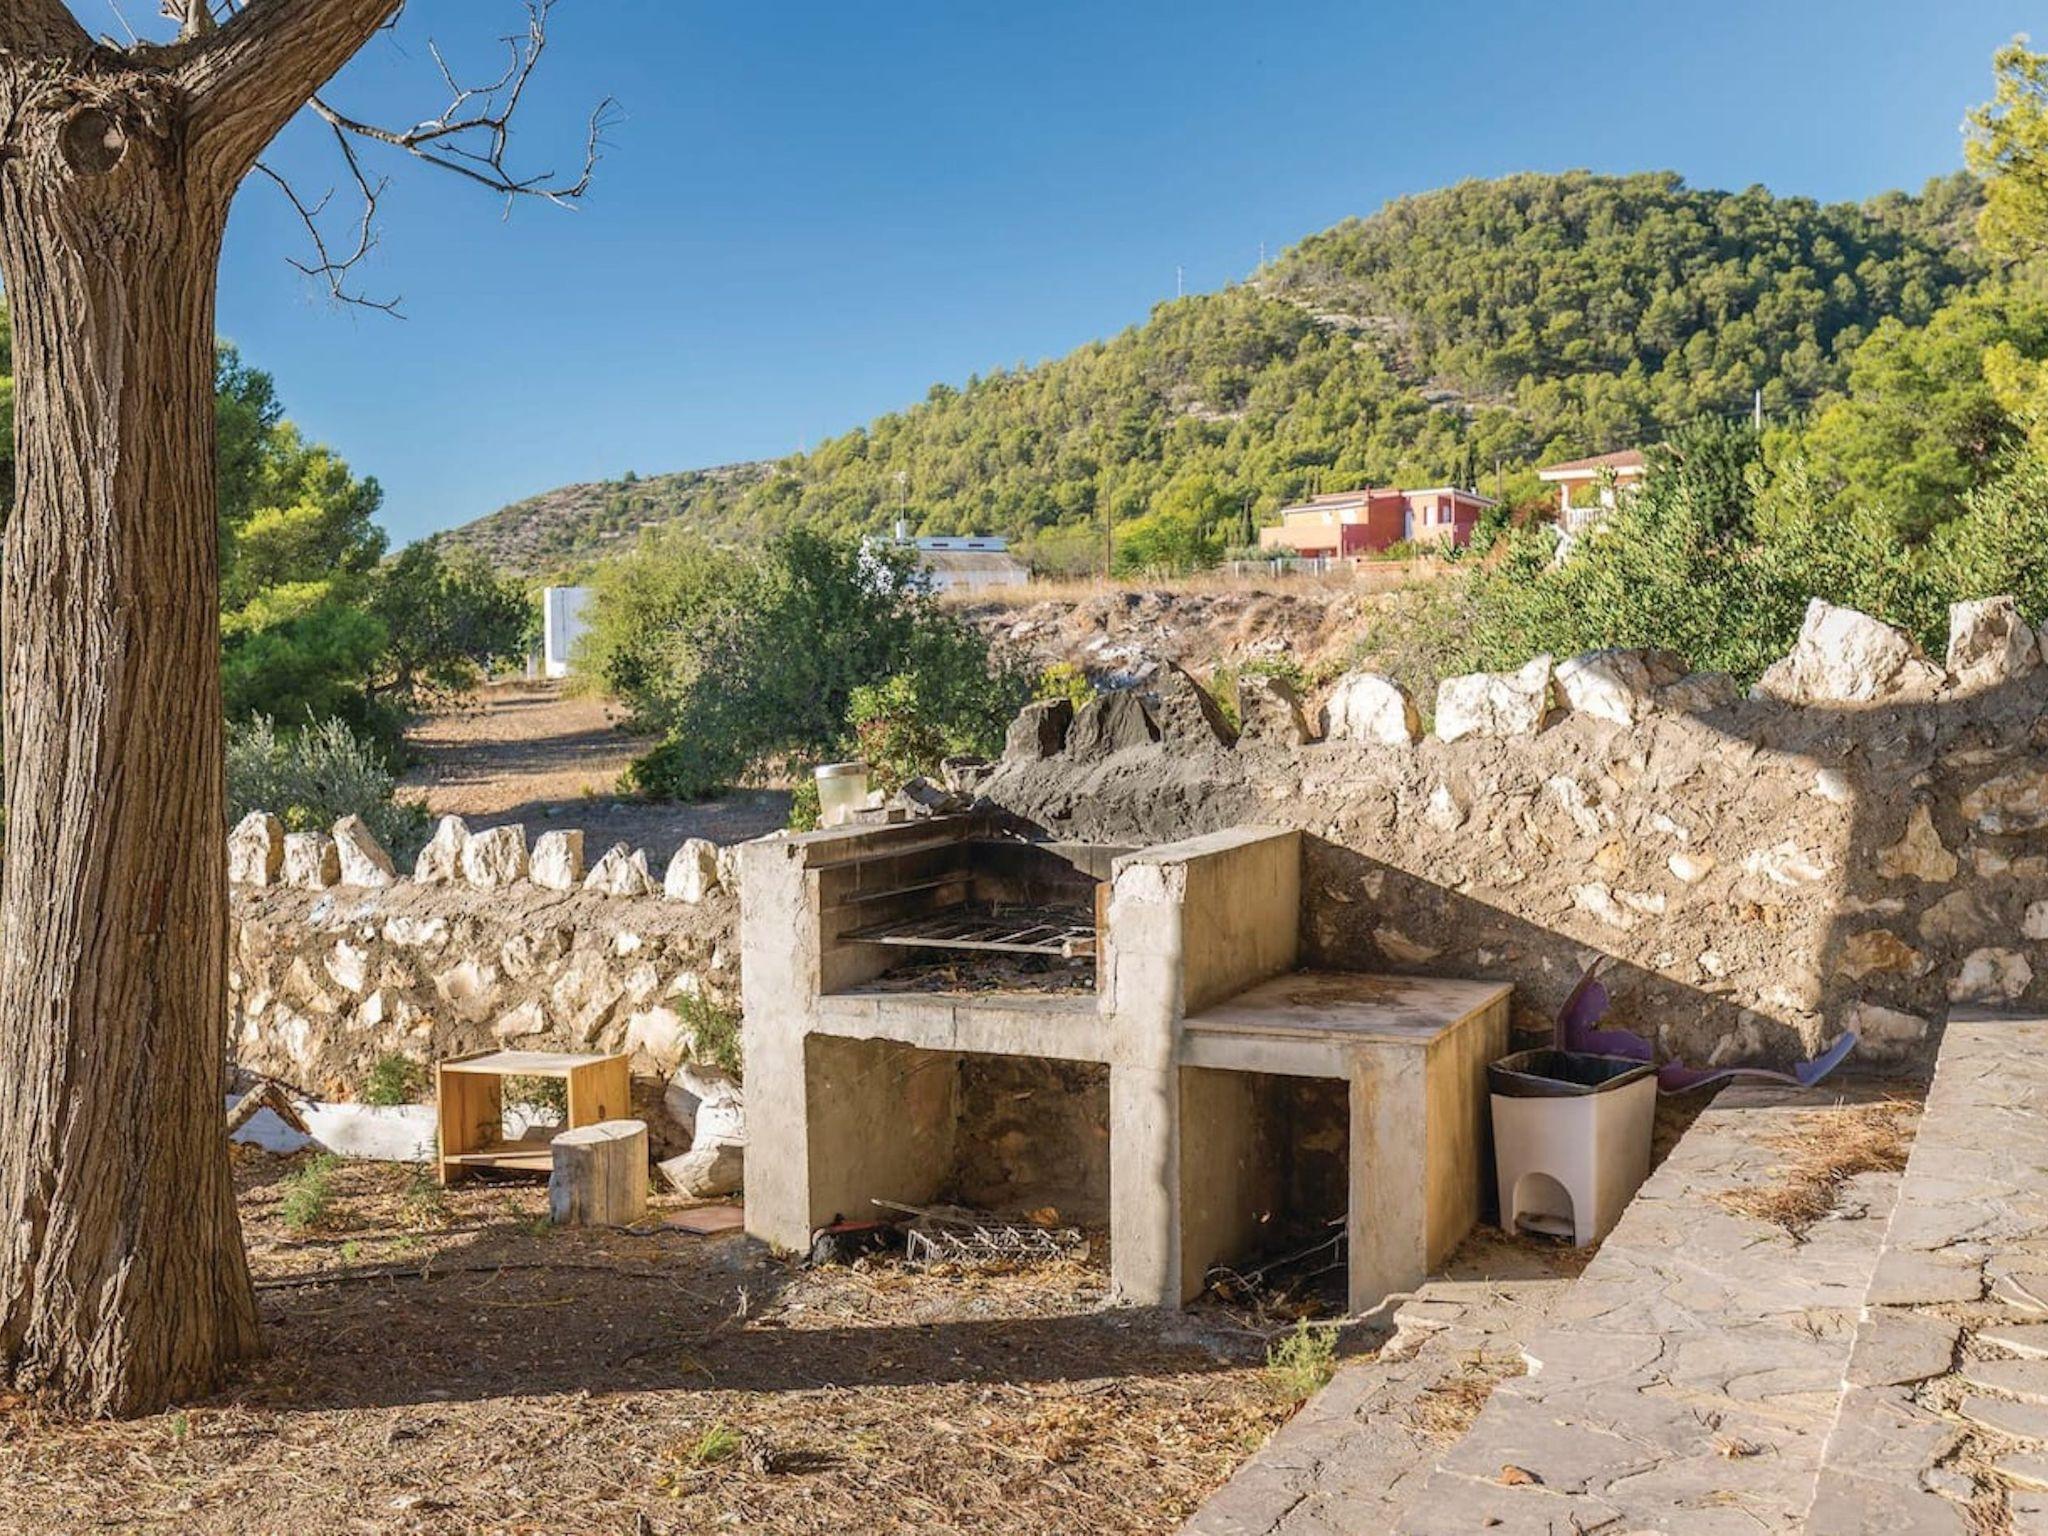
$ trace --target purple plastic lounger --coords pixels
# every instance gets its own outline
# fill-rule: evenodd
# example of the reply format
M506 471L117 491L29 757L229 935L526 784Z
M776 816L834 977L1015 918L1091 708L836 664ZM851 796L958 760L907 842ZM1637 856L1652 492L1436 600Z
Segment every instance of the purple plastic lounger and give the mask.
M1610 1000L1606 987L1596 978L1602 961L1596 960L1568 997L1557 1018L1554 1039L1557 1049L1654 1061L1652 1042L1628 1030L1598 1030L1593 1027L1605 1014ZM1660 1093L1673 1094L1736 1078L1776 1082L1811 1089L1831 1074L1858 1044L1855 1032L1845 1032L1826 1051L1787 1072L1752 1066L1695 1068L1678 1061L1666 1062L1656 1071Z

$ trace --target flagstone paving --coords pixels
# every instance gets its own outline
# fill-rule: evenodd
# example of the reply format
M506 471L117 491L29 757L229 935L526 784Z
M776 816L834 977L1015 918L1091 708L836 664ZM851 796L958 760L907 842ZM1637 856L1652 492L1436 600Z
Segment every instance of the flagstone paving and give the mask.
M1435 1279L1395 1310L1393 1336L1376 1356L1350 1362L1183 1529L1183 1536L1380 1536L1471 1417L1473 1403L1496 1377L1523 1370L1519 1340L1540 1329L1561 1302L1578 1266L1569 1251L1535 1252L1482 1238L1461 1252L1451 1271L1480 1277Z
M1501 1385L1468 1435L1441 1462L1391 1526L1402 1536L1472 1536L1476 1533L1656 1532L1663 1536L1713 1536L1799 1530L1814 1488L1899 1175L1867 1172L1847 1181L1832 1213L1800 1234L1729 1207L1727 1199L1783 1180L1788 1135L1826 1138L1828 1117L1852 1112L1874 1092L1855 1088L1820 1093L1741 1087L1723 1093L1651 1178L1544 1331L1528 1341L1530 1375ZM1889 1342L1901 1369L1928 1358L1929 1340L1903 1335Z
M2048 1322L2048 1045L2048 1020L1957 1011L1949 1025L1857 1337L1849 1378L1806 1525L1815 1536L1974 1536L1984 1532L2048 1533Z
M1827 1118L1875 1098L1874 1088L1815 1093L1743 1087L1728 1089L1693 1123L1574 1285L1531 1281L1490 1294L1434 1282L1397 1314L1414 1354L1352 1365L1189 1523L1186 1536L1468 1536L1478 1533L1745 1533L1798 1530L1813 1489L1899 1175L1861 1174L1844 1186L1832 1215L1796 1238L1778 1226L1731 1210L1720 1199L1782 1179L1785 1135L1796 1125L1826 1135ZM1462 1352L1524 1355L1530 1374L1501 1381L1462 1441L1418 1431L1418 1409ZM1442 1330L1425 1338L1416 1329L1434 1316ZM1901 1337L1901 1350L1933 1346Z
M2048 1536L2048 1020L1959 1011L1949 1022L1905 1173L1851 1178L1829 1216L1797 1235L1728 1202L1783 1177L1787 1131L1827 1137L1826 1116L1851 1112L1872 1088L1816 1095L1752 1088L1729 1090L1694 1124L1575 1284L1533 1281L1522 1295L1432 1286L1402 1308L1402 1342L1374 1362L1348 1369L1188 1527L1199 1536L1570 1536L1703 1536L1802 1531L1812 1536ZM1528 1375L1501 1381L1468 1432L1449 1448L1416 1429L1417 1412L1458 1352L1515 1347L1526 1357Z

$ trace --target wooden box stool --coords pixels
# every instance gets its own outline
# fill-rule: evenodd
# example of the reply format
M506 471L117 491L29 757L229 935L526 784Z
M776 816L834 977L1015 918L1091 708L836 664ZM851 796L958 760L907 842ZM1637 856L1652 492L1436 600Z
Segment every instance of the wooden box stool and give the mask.
M574 1129L625 1116L631 1107L628 1056L497 1050L440 1062L436 1067L440 1183L452 1184L473 1168L497 1168L549 1174L554 1164L549 1142L507 1139L503 1124L502 1079L515 1076L558 1078L567 1083L567 1113L563 1128Z

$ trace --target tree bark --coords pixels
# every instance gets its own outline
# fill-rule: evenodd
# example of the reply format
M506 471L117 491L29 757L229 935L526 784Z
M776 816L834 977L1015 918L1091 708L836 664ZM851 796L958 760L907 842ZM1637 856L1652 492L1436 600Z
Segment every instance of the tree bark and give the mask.
M0 924L0 1375L62 1408L88 1414L137 1414L215 1387L225 1366L257 1349L256 1310L239 1231L223 1133L226 901L213 404L214 291L228 193L188 166L185 97L163 74L100 67L15 85L10 153L0 165L0 259L15 329L18 501L6 529L0 617L7 811Z

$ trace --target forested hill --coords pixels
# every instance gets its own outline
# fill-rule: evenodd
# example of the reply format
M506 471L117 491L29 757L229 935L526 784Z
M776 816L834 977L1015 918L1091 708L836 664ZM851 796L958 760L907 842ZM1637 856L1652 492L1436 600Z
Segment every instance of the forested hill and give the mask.
M1858 205L1692 189L1670 173L1611 178L1581 172L1477 181L1401 200L1304 241L1242 285L1159 305L1144 324L1050 362L981 376L775 465L719 474L578 488L553 526L512 543L482 537L508 519L529 524L552 504L542 497L449 535L524 573L576 564L639 525L677 517L717 538L798 523L872 530L905 510L925 533L998 532L1091 551L1105 509L1135 546L1191 535L1233 543L1266 512L1305 493L1379 481L1438 483L1651 440L1697 414L1745 410L1758 388L1772 413L1807 405L1843 384L1847 352L1887 315L1918 325L1979 270L1967 240L1978 192L1962 175Z
M713 468L564 486L525 499L439 536L443 549L477 554L502 573L524 576L571 572L634 542L645 528L678 521L701 527L728 527L731 509L772 469L768 464L744 463Z

